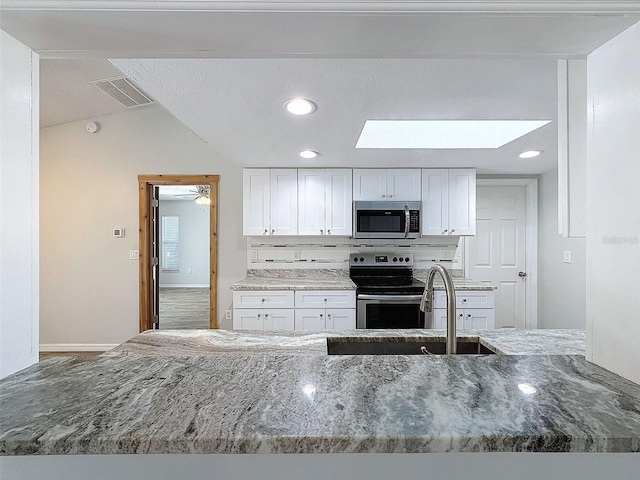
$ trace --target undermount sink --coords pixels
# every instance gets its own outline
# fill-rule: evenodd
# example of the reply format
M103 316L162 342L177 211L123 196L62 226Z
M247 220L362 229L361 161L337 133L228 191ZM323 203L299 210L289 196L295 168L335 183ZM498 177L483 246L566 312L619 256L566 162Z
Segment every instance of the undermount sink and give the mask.
M424 340L414 339L380 338L370 338L353 340L342 338L327 338L328 355L446 355L446 341L435 339ZM457 343L457 355L477 355L496 354L477 340L471 340L467 341L459 339Z

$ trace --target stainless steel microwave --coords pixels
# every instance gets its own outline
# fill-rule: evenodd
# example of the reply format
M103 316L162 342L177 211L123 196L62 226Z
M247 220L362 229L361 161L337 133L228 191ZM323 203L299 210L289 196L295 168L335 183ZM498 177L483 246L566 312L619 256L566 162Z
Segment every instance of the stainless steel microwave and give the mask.
M401 238L419 238L421 234L421 201L384 201L380 202L360 201L354 201L353 206L354 238L379 238L384 239Z

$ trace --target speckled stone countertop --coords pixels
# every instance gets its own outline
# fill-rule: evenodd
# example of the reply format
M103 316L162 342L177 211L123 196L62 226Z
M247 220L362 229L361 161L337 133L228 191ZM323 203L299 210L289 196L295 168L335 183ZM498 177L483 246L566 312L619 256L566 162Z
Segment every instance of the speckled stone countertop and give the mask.
M0 455L48 454L279 453L402 452L640 452L640 386L587 362L582 355L479 355L437 356L379 355L329 356L319 346L329 336L375 341L385 336L442 335L439 331L286 333L217 332L206 334L199 332L142 333L116 351L97 357L53 357L0 381ZM494 346L502 341L518 354L534 345L570 349L584 340L583 331L469 332ZM181 337L189 342L200 336L215 354L201 354L202 343L167 351L165 346Z
M350 280L348 270L321 269L315 270L250 270L245 278L231 285L231 290L356 290L356 285ZM452 278L456 290L495 290L496 287L486 282L477 281L454 274ZM420 280L426 280L427 270L416 270L413 275ZM436 277L434 284L434 290L443 290L444 286L440 278Z

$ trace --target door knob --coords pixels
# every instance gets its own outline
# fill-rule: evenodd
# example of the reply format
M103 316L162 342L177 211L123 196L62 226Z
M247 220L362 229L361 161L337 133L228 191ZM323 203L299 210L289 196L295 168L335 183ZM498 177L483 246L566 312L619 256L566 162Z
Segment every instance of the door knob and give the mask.
M518 273L519 277L523 278L527 276L526 272L521 271Z

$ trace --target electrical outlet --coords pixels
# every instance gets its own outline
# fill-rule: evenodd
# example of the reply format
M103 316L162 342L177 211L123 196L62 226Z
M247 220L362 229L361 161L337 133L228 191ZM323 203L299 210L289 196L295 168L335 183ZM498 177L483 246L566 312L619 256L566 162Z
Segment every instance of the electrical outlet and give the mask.
M572 262L571 255L572 252L570 251L564 251L563 258L563 262L566 263L570 263Z
M130 254L129 259L132 260L139 260L139 251L137 250L130 250Z
M296 251L298 250L294 251L294 260L300 260L300 251Z
M187 271L188 274L192 274L192 269L190 268L188 268Z
M227 309L225 313L225 319L228 320L232 320L232 310L228 309Z
M253 260L257 260L258 256L258 254L257 250L251 250L251 259Z

